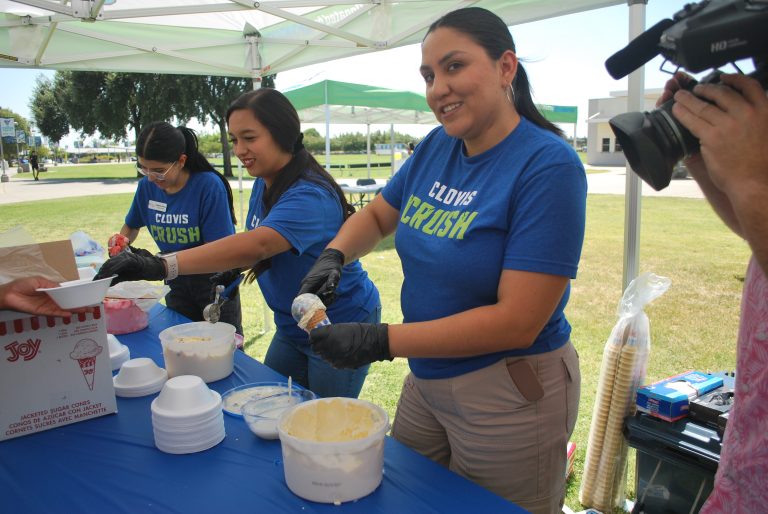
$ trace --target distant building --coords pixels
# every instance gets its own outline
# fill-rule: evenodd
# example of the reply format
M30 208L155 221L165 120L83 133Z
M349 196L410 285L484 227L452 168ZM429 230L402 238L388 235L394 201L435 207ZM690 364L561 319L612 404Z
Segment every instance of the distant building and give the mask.
M380 155L391 155L393 152L393 146L390 144L375 144L375 154ZM394 153L407 153L408 148L405 143L394 143Z
M609 98L590 99L588 110L587 164L598 166L624 166L626 163L624 155L608 122L613 116L627 112L628 91L611 92ZM645 94L643 111L650 111L654 109L657 100L661 95L664 89L646 89Z

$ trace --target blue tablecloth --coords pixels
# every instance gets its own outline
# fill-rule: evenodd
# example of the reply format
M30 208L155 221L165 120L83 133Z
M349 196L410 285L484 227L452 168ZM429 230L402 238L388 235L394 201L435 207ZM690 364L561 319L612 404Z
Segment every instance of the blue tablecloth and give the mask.
M151 419L150 403L157 395L138 398L118 398L118 413L101 417L6 441L0 443L0 513L136 513L159 512L198 513L289 513L338 512L378 513L410 512L419 513L467 513L471 512L520 513L524 510L436 464L388 437L385 444L384 477L379 489L362 499L337 506L310 502L293 495L285 484L279 440L264 441L251 433L243 420L225 415L226 437L222 443L206 451L184 455L165 454L155 447ZM187 322L186 318L162 306L157 306L151 311L148 329L117 337L131 350L131 357L152 357L159 365L164 366L158 333L166 327ZM238 350L233 375L208 385L220 393L246 383L286 379Z

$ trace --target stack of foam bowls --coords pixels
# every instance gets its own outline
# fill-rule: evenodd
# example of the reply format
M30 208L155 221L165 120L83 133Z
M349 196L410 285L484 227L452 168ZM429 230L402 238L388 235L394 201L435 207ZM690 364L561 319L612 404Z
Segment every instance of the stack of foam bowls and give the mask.
M156 447L165 453L178 454L193 453L206 450L220 443L225 438L225 432L221 396L217 392L210 390L200 377L192 375L184 375L168 379L157 398L152 401L151 408L152 422Z
M384 438L389 426L387 412L372 403L357 399L334 397L305 401L285 411L278 422L278 430L282 451L285 479L289 489L298 496L311 501L336 504L359 499L374 491L381 482L383 474L383 460Z
M140 397L156 393L161 390L167 379L167 374L165 369L158 367L152 359L144 357L127 360L122 364L118 372L113 378L113 383L116 395L123 397Z
M118 370L124 363L130 359L130 351L128 347L120 342L114 335L108 333L107 335L111 365L113 371Z

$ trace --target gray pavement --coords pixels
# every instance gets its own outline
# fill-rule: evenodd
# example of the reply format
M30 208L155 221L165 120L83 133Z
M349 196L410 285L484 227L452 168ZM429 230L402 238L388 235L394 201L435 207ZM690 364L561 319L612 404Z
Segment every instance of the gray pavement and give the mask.
M0 205L48 199L119 193L130 193L134 191L137 183L133 180L112 180L108 181L94 180L56 180L53 171L41 181L34 181L29 173L8 175L11 181L0 183ZM591 173L587 176L589 194L612 194L621 195L625 194L626 172L625 168L609 167L605 168L586 166L590 169L601 169L604 173ZM642 196L651 196L703 198L701 190L693 179L676 179L671 182L670 186L659 193L643 182L642 188ZM243 199L246 204L250 191L252 180L242 182ZM230 181L237 202L241 186L236 178ZM339 179L339 182L351 183L354 179Z

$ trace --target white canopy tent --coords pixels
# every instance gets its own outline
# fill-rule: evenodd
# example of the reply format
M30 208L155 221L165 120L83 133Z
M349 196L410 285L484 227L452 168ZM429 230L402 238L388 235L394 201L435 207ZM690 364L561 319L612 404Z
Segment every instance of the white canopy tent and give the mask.
M495 12L511 25L626 3L630 8L629 37L635 37L644 30L646 0L368 0L278 0L259 2L247 0L68 0L0 0L0 66L61 70L170 73L251 77L257 88L263 76L330 60L394 48L419 42L430 24L442 14L461 7L478 6ZM624 287L637 273L638 258L640 181L634 174L627 173L627 194ZM643 68L629 76L629 110L638 110L642 106Z

